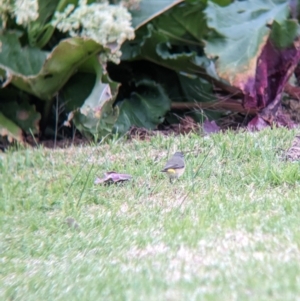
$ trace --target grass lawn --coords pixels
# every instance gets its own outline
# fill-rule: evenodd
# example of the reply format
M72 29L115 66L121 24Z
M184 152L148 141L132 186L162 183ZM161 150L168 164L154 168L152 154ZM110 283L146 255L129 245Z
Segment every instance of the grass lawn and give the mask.
M0 300L135 300L156 301L175 300L300 300L300 177L299 164L281 160L282 150L290 147L295 132L282 129L254 132L218 134L203 138L194 134L178 137L154 137L147 141L113 141L101 145L51 150L41 148L13 150L0 155ZM186 155L186 173L172 186L160 171L168 157L177 150L190 151ZM131 174L134 180L118 185L94 185L95 178L110 170ZM81 228L69 227L64 220L69 217L73 217Z

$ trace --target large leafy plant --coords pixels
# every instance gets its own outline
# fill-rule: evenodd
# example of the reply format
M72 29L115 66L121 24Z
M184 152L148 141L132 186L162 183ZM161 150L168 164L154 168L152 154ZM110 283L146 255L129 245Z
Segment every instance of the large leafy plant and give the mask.
M281 99L287 83L299 61L299 25L296 8L293 1L275 0L248 0L244 1L218 0L211 1L201 0L151 0L105 1L61 0L47 1L29 0L25 1L11 0L0 4L1 24L0 75L2 79L2 88L0 92L0 135L21 141L24 133L36 134L51 124L52 103L61 104L65 124L73 123L86 136L100 139L112 132L124 133L133 125L152 129L162 122L171 107L193 107L192 116L200 122L204 117L217 118L221 113L212 112L210 108L236 111L254 115L249 127L260 128L274 123L287 124L280 110ZM25 8L22 3L28 1ZM174 121L168 116L169 122Z
M255 116L248 125L253 128L259 128L276 123L286 125L290 125L280 110L280 103L286 85L300 59L299 38L299 25L296 13L295 7L291 7L289 1L279 0L263 0L233 1L218 0L210 1L182 1L164 13L145 23L136 30L136 38L132 41L127 41L122 48L122 62L126 67L122 77L127 81L133 78L131 68L138 74L139 80L141 76L148 77L150 73L163 85L170 91L175 84L177 88L173 101L188 102L193 102L200 108L210 107L234 110ZM160 75L160 66L167 68L172 81L164 80ZM144 66L152 72L141 72ZM113 79L115 69L111 68ZM120 73L116 77L120 81ZM158 70L155 75L153 69Z
M47 127L47 123L51 116L53 101L57 99L65 104L65 113L73 112L75 125L80 129L87 129L88 135L96 134L100 136L112 130L117 110L112 107L117 91L117 84L108 79L105 69L106 61L118 62L121 54L119 49L124 40L134 38L134 31L130 24L131 16L125 7L118 5L111 5L107 2L63 0L57 1L28 0L24 1L13 0L0 2L0 12L2 16L0 39L1 46L0 53L0 74L2 81L2 88L0 92L0 105L1 109L0 134L9 138L22 141L24 133L38 134L41 126ZM73 99L70 90L72 85L81 88L82 92ZM11 114L11 103L15 104L15 114ZM88 91L81 85L82 81L89 87ZM95 123L103 126L97 126L95 131ZM66 85L70 80L72 84Z

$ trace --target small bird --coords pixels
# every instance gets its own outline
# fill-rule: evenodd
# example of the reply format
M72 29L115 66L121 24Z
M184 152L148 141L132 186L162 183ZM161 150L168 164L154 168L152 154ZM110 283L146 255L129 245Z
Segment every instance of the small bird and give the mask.
M184 155L182 152L176 152L167 162L165 166L161 171L161 172L165 172L169 177L171 184L172 182L172 180L177 178L181 176L184 172L185 168Z

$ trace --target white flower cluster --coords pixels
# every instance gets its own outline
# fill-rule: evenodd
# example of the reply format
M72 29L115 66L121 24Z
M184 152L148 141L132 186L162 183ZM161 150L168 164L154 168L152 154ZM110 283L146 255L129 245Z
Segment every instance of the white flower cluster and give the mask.
M15 0L14 10L14 14L16 17L16 23L20 25L26 26L27 25L31 22L36 20L39 16L38 11L38 0Z
M20 25L27 26L30 22L35 21L38 17L39 16L38 11L38 0L0 0L0 14L2 21L2 26L5 27L8 16L9 15L16 18L16 23Z
M111 5L107 2L87 4L87 0L79 0L78 6L75 9L74 5L68 5L64 12L56 12L52 24L54 26L62 32L66 32L71 36L78 36L90 38L104 46L109 46L109 44L117 44L117 49L119 49L122 43L127 39L134 39L134 30L131 26L131 16L127 9L120 5ZM110 55L109 59L117 62L121 54L119 50Z

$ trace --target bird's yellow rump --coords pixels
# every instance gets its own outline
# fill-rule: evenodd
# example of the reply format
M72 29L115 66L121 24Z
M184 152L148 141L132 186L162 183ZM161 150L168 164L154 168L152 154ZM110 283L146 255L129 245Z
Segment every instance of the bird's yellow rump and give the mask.
M185 169L184 154L181 152L176 152L167 162L165 166L161 171L161 172L165 172L169 177L170 178L170 182L172 182L172 179L175 179L179 177L183 174Z

